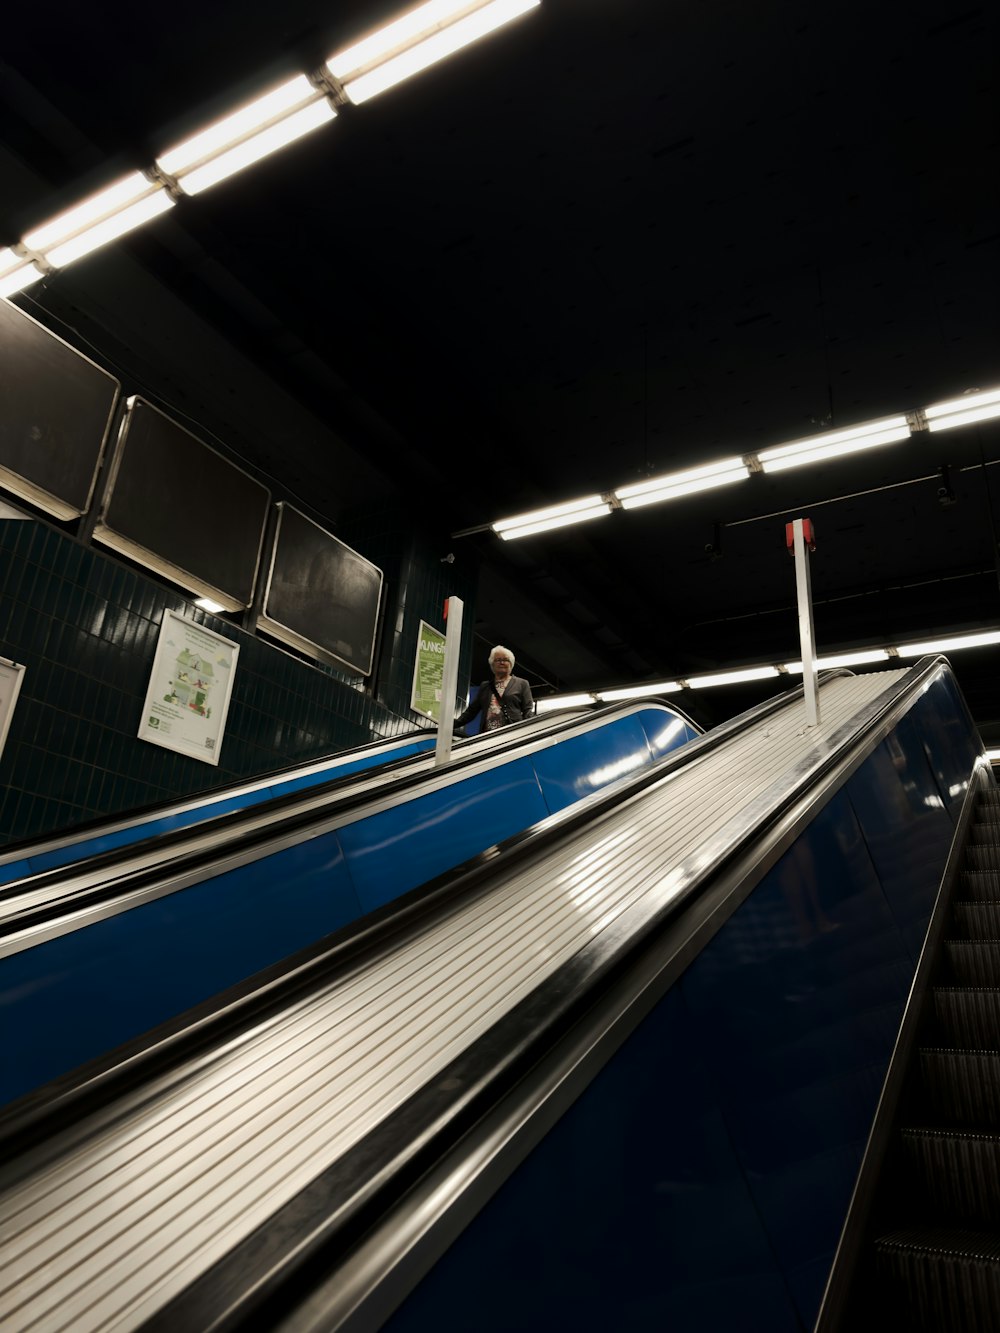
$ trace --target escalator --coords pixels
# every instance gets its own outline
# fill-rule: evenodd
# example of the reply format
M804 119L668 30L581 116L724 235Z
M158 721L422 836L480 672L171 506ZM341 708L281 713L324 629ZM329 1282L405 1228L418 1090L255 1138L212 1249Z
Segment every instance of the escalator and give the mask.
M1000 890L1000 792L984 771L973 791L938 904L845 1231L819 1323L820 1333L873 1330L892 1324L922 1333L987 1333L1000 1327Z
M177 812L158 811L145 823L129 823L125 844L114 842L120 830L92 830L77 844L63 842L54 852L72 862L15 879L0 888L0 1006L6 1018L5 1057L0 1066L0 1102L11 1100L388 904L435 876L628 774L648 767L696 736L696 726L675 709L652 701L519 725L463 745L451 765L435 769L433 754L420 754L343 778L314 768L225 796L226 810L217 814L214 796L195 824L172 825ZM48 846L21 858L42 864L55 850ZM133 835L151 824L157 831L136 841Z
M959 813L982 750L945 662L931 658L910 671L830 679L821 687L822 724L808 728L800 695L746 718L722 739L591 796L408 899L404 909L358 924L10 1108L0 1120L0 1281L10 1329L363 1329L499 1330L568 1327L800 1330L814 1319Z

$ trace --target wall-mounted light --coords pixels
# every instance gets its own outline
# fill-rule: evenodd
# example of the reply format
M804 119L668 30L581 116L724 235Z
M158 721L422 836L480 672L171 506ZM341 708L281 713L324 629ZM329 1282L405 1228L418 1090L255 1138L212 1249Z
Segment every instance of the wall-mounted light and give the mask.
M43 275L30 259L18 254L9 248L0 249L0 297L10 297L38 280Z
M364 39L332 55L326 63L331 74L340 82L351 101L358 105L493 31L539 4L539 0L449 0L430 0Z
M588 693L579 693L560 696L551 696L547 698L537 700L535 705L536 713L540 714L566 708L590 705L596 702L595 695Z
M1000 417L1000 388L966 394L959 398L938 403L924 409L928 430L933 432L990 419Z
M195 599L194 605L210 613L217 614L222 612L226 609L223 605L208 597L204 596Z
M627 485L616 489L615 494L624 509L630 509L675 498L748 478L750 474L742 457L732 457L715 463L670 474L644 482Z
M600 495L591 495L578 500L530 512L495 522L491 526L494 532L504 540L511 540L585 521L611 512L611 504Z
M186 194L195 195L258 161L335 118L336 112L324 93L303 75L291 79L160 155L156 160L158 168L175 180Z
M759 451L756 456L764 472L776 472L906 439L911 433L910 424L905 414L882 419L847 429L817 435Z

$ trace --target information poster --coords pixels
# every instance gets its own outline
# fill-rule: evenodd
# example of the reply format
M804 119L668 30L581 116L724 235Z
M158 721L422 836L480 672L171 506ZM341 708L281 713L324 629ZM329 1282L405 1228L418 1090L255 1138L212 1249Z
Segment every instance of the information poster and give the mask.
M411 709L437 723L440 719L442 686L444 669L445 635L422 620L420 621L411 695Z
M24 666L0 657L0 753L3 750L25 671Z
M177 751L211 764L217 764L222 743L239 649L237 644L170 611L164 611L161 628L139 731L139 738Z

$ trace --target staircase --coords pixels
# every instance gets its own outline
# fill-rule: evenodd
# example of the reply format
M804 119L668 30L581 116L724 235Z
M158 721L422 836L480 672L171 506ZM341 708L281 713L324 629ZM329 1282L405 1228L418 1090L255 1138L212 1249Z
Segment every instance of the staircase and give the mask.
M917 1042L871 1211L870 1240L864 1249L845 1330L892 1327L919 1333L997 1333L1000 1328L1000 791L990 787L979 796L941 946L934 964L931 992L918 1029Z

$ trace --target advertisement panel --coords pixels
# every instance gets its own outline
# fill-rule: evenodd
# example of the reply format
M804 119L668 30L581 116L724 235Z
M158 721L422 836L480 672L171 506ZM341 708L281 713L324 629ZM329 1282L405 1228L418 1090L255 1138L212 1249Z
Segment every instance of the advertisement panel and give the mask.
M421 619L419 625L418 640L416 649L410 705L412 710L437 723L440 717L445 655L445 634Z
M214 765L218 762L232 690L239 648L237 644L173 612L164 611L159 638L138 733L139 738Z

